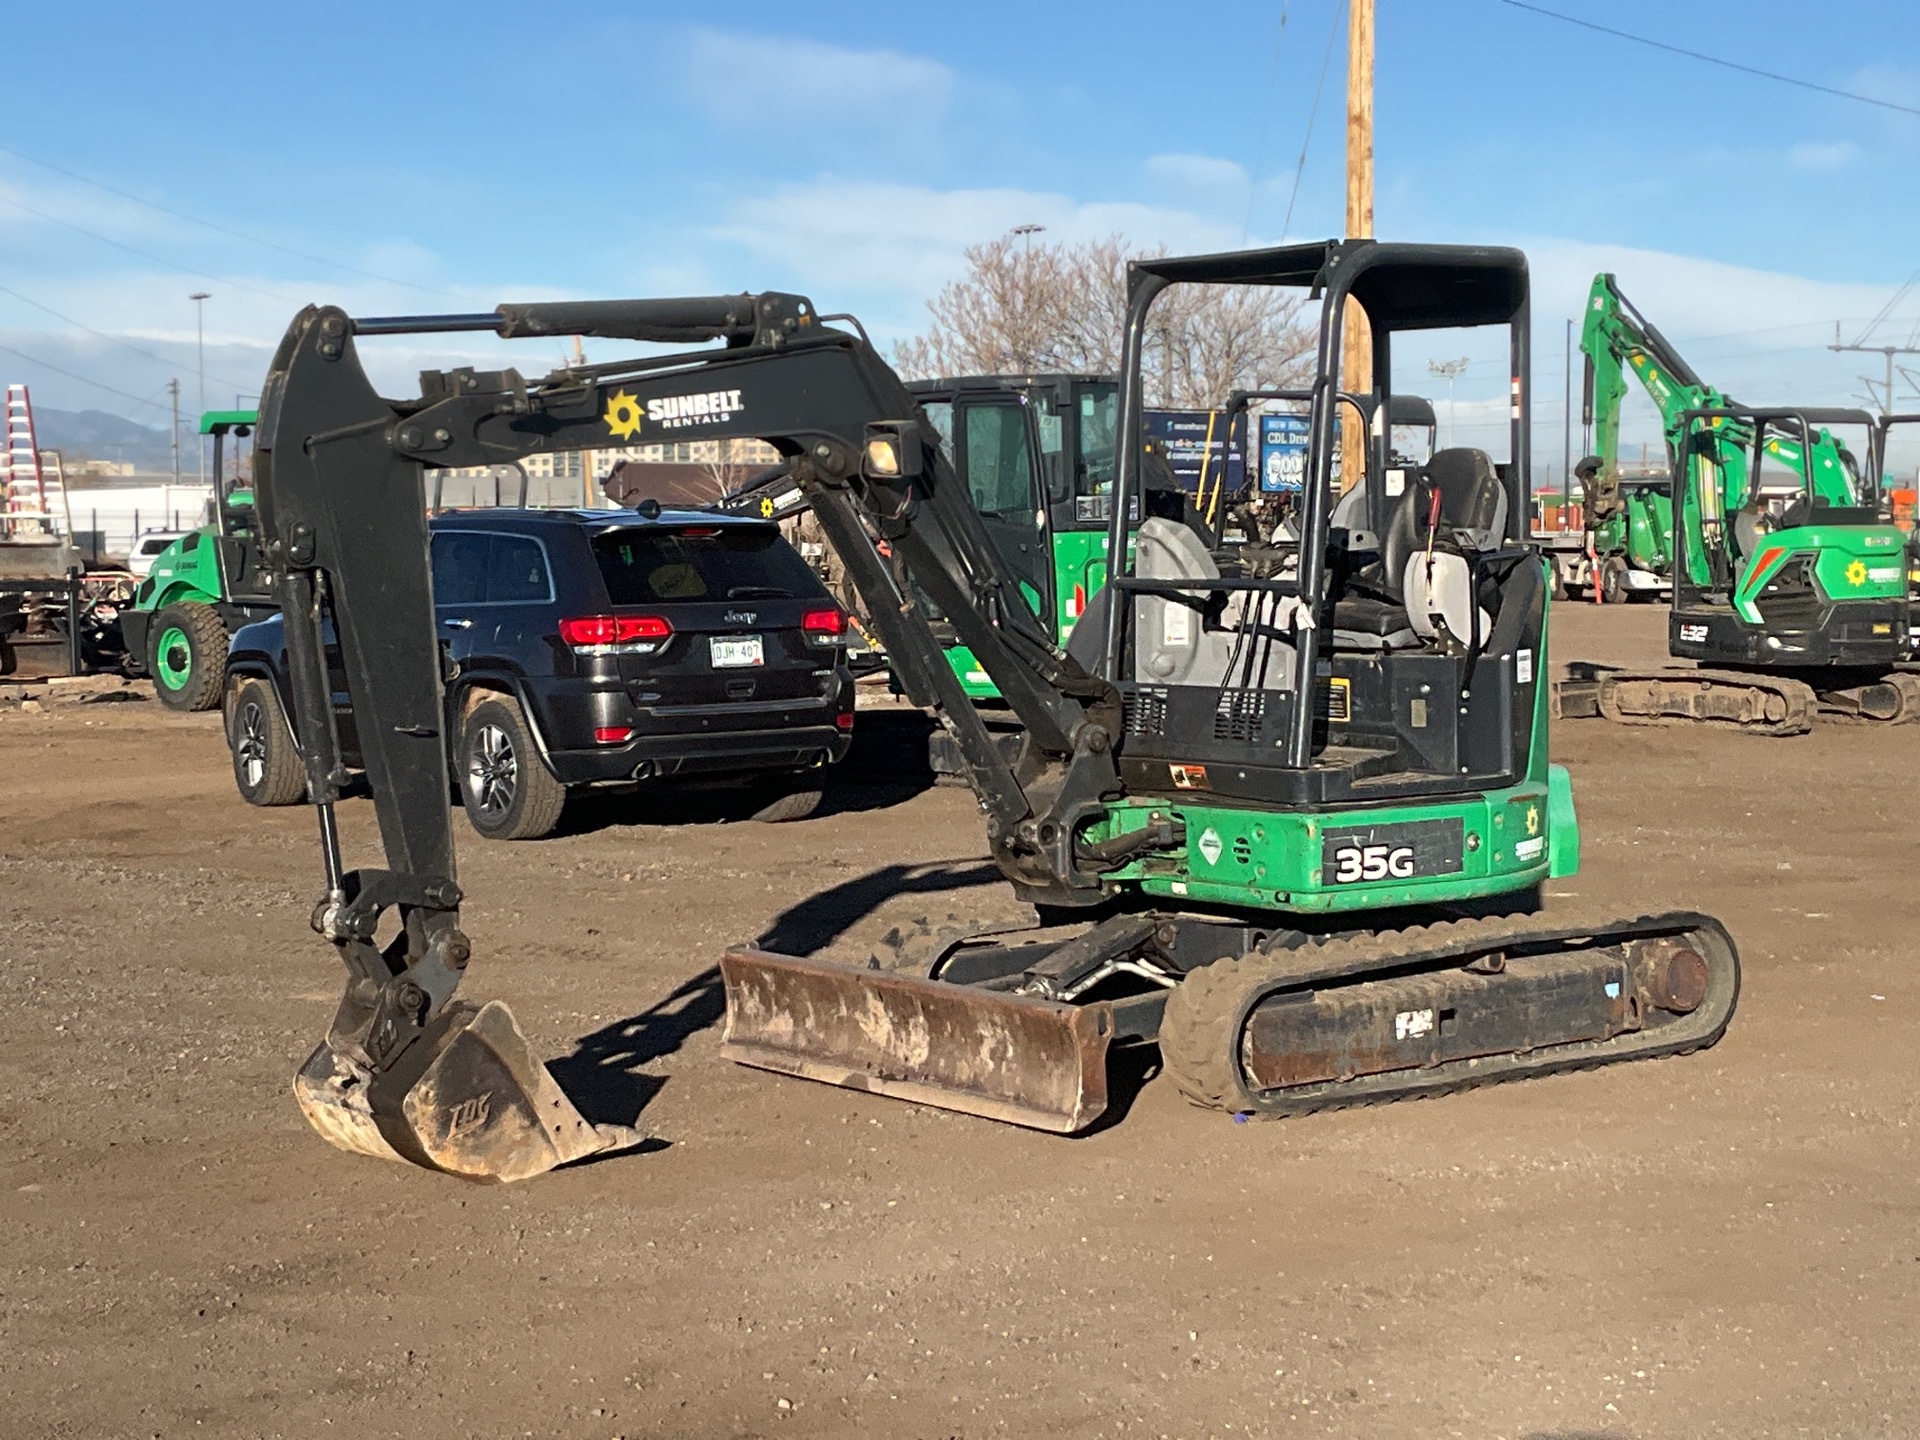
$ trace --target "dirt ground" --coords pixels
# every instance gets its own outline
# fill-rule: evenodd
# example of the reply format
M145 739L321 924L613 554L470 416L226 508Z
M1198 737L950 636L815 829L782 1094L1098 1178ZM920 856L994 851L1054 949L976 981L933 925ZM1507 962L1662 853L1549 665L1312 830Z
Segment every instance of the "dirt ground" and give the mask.
M1148 1082L1116 1125L1071 1141L733 1067L718 1060L716 956L729 941L854 954L892 921L931 909L1006 911L967 792L844 782L824 816L781 828L599 804L537 845L462 844L473 994L503 998L595 1119L638 1119L653 1147L512 1188L482 1188L329 1150L300 1121L287 1086L338 997L336 963L305 922L320 879L311 812L249 810L234 794L215 716L178 717L146 702L0 714L0 1226L0 1431L13 1436L810 1436L1895 1437L1920 1432L1920 1180L1910 895L1920 785L1915 732L1826 727L1811 738L1765 741L1565 723L1553 743L1574 774L1586 850L1581 874L1550 889L1632 912L1690 906L1723 916L1743 948L1747 988L1728 1038L1704 1054L1286 1123L1236 1125ZM1568 605L1556 613L1556 658L1646 659L1662 652L1662 610ZM372 858L365 802L347 808L356 855Z

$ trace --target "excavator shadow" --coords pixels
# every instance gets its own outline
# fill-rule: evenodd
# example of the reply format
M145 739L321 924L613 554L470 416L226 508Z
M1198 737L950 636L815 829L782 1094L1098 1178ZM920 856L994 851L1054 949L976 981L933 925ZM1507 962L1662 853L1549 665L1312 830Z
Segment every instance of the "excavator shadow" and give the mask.
M578 1038L571 1053L547 1063L555 1080L589 1123L632 1125L671 1078L639 1072L642 1066L677 1053L691 1036L715 1026L725 1012L724 988L717 966L698 972L648 1008ZM780 914L754 942L758 948L807 956L829 945L891 897L925 894L931 905L942 898L959 899L966 891L1001 882L999 870L987 863L944 863L925 866L891 865L857 876L805 899ZM592 1157L586 1163L665 1145L658 1140Z
M753 943L756 948L780 954L809 956L823 950L888 901L901 896L925 896L928 908L937 908L944 902L965 909L968 891L1005 883L1001 872L991 863L938 862L926 865L891 864L848 879L804 899L780 913Z
M724 1002L720 971L712 966L681 984L664 998L641 1011L577 1039L573 1053L547 1062L554 1079L588 1121L597 1124L631 1125L668 1082L668 1077L638 1073L639 1067L677 1052L688 1037L712 1026L723 1016ZM633 1153L634 1149L664 1148L665 1142L651 1141L618 1153Z
M936 784L928 758L928 742L935 724L925 711L902 709L862 711L846 759L822 772L824 795L814 816L869 812L901 804ZM625 825L695 826L745 821L768 802L768 795L736 780L676 782L662 788L582 794L569 800L557 833L574 836Z

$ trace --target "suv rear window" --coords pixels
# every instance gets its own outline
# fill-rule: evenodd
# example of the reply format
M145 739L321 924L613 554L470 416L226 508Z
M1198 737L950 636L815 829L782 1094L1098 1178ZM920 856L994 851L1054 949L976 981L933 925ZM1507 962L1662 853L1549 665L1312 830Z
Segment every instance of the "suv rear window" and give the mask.
M772 527L729 525L609 530L596 536L592 543L613 606L628 606L677 601L720 601L751 598L812 597L825 594L819 579L787 541Z
M540 602L551 598L551 587L544 553L538 541L526 536L483 532L442 531L431 536L432 582L436 606Z

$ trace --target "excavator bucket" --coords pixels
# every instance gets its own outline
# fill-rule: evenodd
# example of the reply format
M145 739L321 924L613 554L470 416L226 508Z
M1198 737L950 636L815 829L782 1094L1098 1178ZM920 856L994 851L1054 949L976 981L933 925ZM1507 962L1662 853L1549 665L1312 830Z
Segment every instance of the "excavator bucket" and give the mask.
M343 1150L423 1166L475 1181L514 1182L601 1152L628 1147L643 1138L629 1127L591 1124L581 1115L535 1056L506 1006L494 1001L478 1007L456 1002L447 1008L391 1071L375 1074L323 1043L295 1075L293 1091L303 1113L319 1135Z
M1107 1105L1106 1056L1113 1034L1112 1014L1105 1004L1073 1005L894 973L841 966L751 949L735 949L721 957L727 1016L720 1054L742 1064L1057 1133L1077 1133L1098 1118Z

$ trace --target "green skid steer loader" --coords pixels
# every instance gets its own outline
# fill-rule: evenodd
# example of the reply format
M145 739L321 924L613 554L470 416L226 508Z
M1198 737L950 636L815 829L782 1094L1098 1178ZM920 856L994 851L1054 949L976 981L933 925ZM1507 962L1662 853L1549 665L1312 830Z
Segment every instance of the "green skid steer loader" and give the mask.
M127 655L152 678L157 698L176 711L203 711L217 708L221 701L228 638L237 627L272 613L275 605L258 546L253 493L242 478L226 474L226 462L239 456L238 448L227 443L249 438L259 418L253 410L209 411L201 416L198 433L212 437L214 490L209 521L163 550L119 619Z

